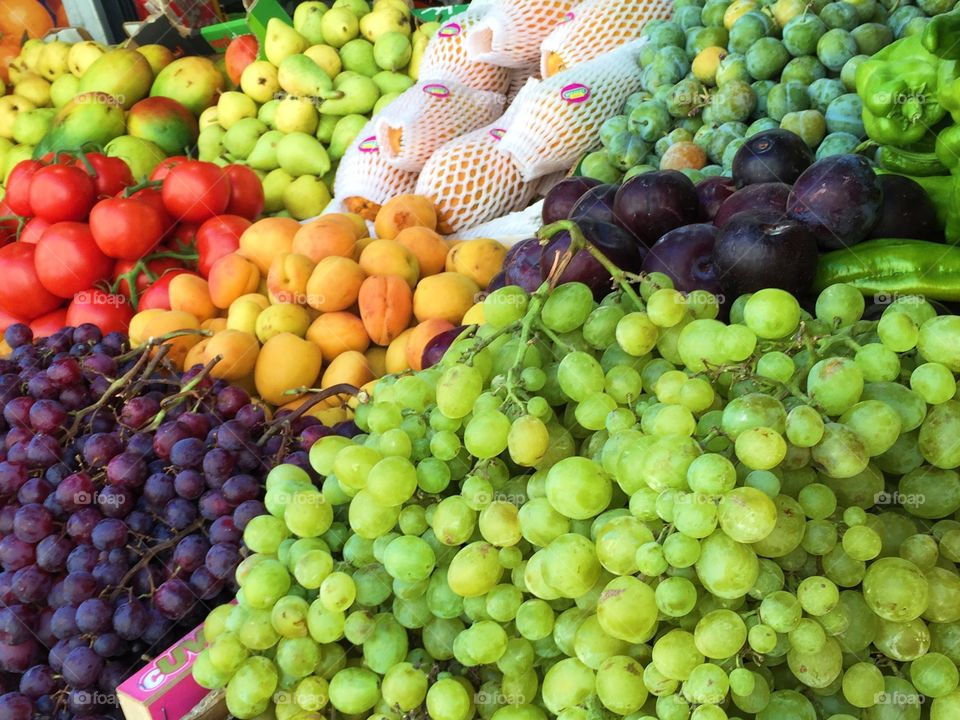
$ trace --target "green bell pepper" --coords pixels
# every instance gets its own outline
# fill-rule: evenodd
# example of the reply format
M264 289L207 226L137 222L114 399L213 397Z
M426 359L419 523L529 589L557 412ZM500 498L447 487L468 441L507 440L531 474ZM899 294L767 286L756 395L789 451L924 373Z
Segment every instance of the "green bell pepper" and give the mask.
M923 48L945 60L960 60L960 20L960 10L955 9L950 12L934 15L926 25L920 35Z
M865 130L870 138L881 145L908 146L915 144L947 114L947 108L942 104L938 90L943 83L952 88L957 78L957 70L955 61L944 60L924 47L919 36L909 36L889 45L861 64L856 71L856 90L863 103L863 118ZM958 92L958 110L960 110L960 92Z

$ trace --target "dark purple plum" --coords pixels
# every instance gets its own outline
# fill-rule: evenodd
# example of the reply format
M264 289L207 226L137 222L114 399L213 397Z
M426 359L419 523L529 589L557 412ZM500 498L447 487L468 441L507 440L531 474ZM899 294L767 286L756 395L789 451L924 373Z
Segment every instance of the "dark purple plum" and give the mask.
M433 337L426 345L423 351L421 363L424 369L431 367L439 363L444 354L457 337L465 330L467 326L458 326L443 332Z
M695 290L705 290L719 294L721 287L713 261L713 251L719 231L715 226L709 223L700 223L677 228L667 233L652 247L644 260L642 270L647 273L656 272L664 273L672 279L676 289L686 293Z
M702 180L695 185L701 210L702 219L706 222L711 222L724 201L736 191L736 187L730 178L722 176L712 176Z
M734 157L732 165L732 177L738 188L752 184L776 182L791 184L813 163L814 157L813 152L799 136L792 132L781 129L773 129L750 137L740 148Z
M616 195L619 189L619 185L609 184L602 184L594 187L586 191L570 211L569 218L578 221L587 219L612 224L616 222L614 214L614 204Z
M789 185L777 182L750 185L736 191L720 206L713 219L714 224L721 229L732 216L741 212L768 211L779 213L781 216L785 214L787 202L791 189Z
M571 210L579 199L587 190L600 184L598 180L586 177L570 177L562 180L553 186L547 193L544 199L541 214L543 224L549 224L555 221L568 218Z
M816 239L809 229L800 223L770 211L757 211L737 214L720 230L714 250L713 259L722 288L730 298L765 288L778 288L786 290L795 296L802 297L809 291L815 274L818 258Z
M540 267L540 262L542 250L538 239L533 238L519 242L509 250L504 260L505 284L518 286L529 292L535 291L542 282Z
M698 220L700 216L699 204L696 190L691 180L677 170L663 170L636 175L621 185L615 197L614 210L617 222L636 237L641 244L650 247L665 233L675 228Z
M580 250L571 259L557 280L557 285L569 282L580 282L590 287L596 297L601 297L609 292L611 279L609 274L599 262L585 250ZM541 276L544 280L549 277L554 268L561 260L570 247L571 238L568 232L564 231L554 236L543 248L540 266L542 270Z
M894 174L885 174L878 177L883 193L883 202L878 219L868 235L869 238L909 238L935 241L943 239L943 234L937 222L935 209L925 190L916 182L910 178Z
M878 218L883 202L883 191L877 176L866 159L857 155L848 154L826 157L810 166L796 181L787 202L787 210L789 217L807 226L816 238L821 250L831 250L854 245L865 239Z

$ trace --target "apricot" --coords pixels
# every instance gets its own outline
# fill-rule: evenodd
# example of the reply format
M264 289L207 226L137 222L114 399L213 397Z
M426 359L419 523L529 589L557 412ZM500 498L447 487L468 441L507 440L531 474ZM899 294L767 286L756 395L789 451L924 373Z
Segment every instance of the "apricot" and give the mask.
M147 325L151 320L166 311L162 309L157 308L153 309L149 309L138 312L130 321L128 329L128 335L132 347L137 347L141 345L146 341L148 337L144 332Z
M410 369L406 356L406 349L414 328L409 328L401 333L390 343L386 350L384 362L386 374L394 374L403 372Z
M366 220L358 214L351 212L346 213L340 213L338 215L347 219L352 223L356 234L359 239L369 235L369 231Z
M482 300L471 307L464 315L460 322L463 325L471 325L475 324L480 325L484 324L485 320Z
M262 399L273 405L281 405L301 397L302 394L286 394L287 390L314 386L320 373L322 362L321 350L314 344L289 333L281 333L270 338L262 347L256 361L254 374L256 389Z
M381 207L379 204L365 198L357 196L351 196L344 199L344 206L349 210L351 214L355 214L368 221L374 221Z
M507 248L496 240L483 238L476 238L454 245L450 250L447 257L446 270L458 272L469 277L482 288L486 288L492 279L502 268L504 258L507 252Z
M374 345L368 348L365 353L368 364L376 377L381 377L387 373L386 368L386 359L387 349L379 346Z
M369 275L396 275L402 277L411 288L415 287L420 273L419 263L415 255L408 249L395 241L378 239L373 241L363 249L358 261L361 268Z
M187 273L183 273L174 277L169 283L169 293L171 310L188 312L195 316L199 322L211 319L217 315L217 308L211 299L209 283L204 278Z
M429 342L438 335L454 328L453 324L444 319L432 318L423 321L413 327L405 348L406 361L410 368L418 371L422 369L422 358L424 350Z
M237 381L249 375L254 371L260 347L256 337L246 332L235 330L226 329L212 336L206 344L203 362L208 362L218 355L222 356L222 360L213 367L211 375L216 378L220 378L230 381Z
M222 309L228 309L235 300L241 296L254 293L257 289L261 279L261 271L254 261L238 253L231 253L221 257L212 265L208 277L208 284L211 301L215 307Z
M291 252L294 237L301 228L300 222L288 217L268 217L255 222L242 233L239 242L239 252L253 261L264 276L268 273L273 258L281 254Z
M257 338L261 343L278 334L287 332L303 338L310 324L310 319L304 307L292 304L278 304L272 305L261 312L257 317L255 328Z
M432 201L422 196L410 194L403 194L390 199L377 212L375 222L375 231L378 238L387 239L393 239L405 228L417 226L437 230L437 216L436 209Z
M465 314L479 299L480 288L471 278L456 272L445 272L422 279L414 292L413 303L414 316L420 321L436 318L443 319L454 325L459 324Z
M420 268L421 277L433 275L443 271L445 267L446 257L449 249L445 240L435 231L422 227L411 227L400 231L394 240L406 248L417 258Z
M273 303L285 303L304 304L306 300L306 285L316 265L308 256L293 253L284 253L274 258L269 269L266 282L269 297Z
M333 359L323 372L320 386L324 388L343 383L351 385L358 388L375 378L364 354L357 351L346 351Z
M382 276L377 275L366 278L360 288L358 301L361 319L370 338L374 343L385 346L391 343L410 323L412 312L412 291L403 278L395 275Z
M230 306L227 317L227 328L246 332L252 335L256 336L256 322L259 314L269 307L269 302L267 298L258 294L248 294L236 299Z
M184 369L188 369L198 365L205 365L207 361L205 358L205 350L212 338L202 338L199 342L191 347L186 353L183 364Z
M705 151L698 145L689 141L681 141L673 144L663 153L660 162L660 170L702 169L708 161Z
M367 276L358 263L350 258L335 256L330 256L321 260L314 269L306 285L306 301L309 306L322 312L333 312L345 310L353 305L357 300L361 287Z
M216 333L221 331L227 329L227 321L225 317L215 317L202 322L200 326L202 330L207 330L213 333Z
M306 256L318 264L324 257L334 256L353 258L355 253L355 248L358 238L352 223L329 216L321 216L320 218L300 226L294 237L291 247L292 252Z
M365 352L371 343L360 318L353 314L346 312L331 312L321 314L311 324L306 333L306 338L320 347L324 360L329 362L342 353L348 351Z
M199 330L199 320L189 312L169 310L153 316L147 320L142 331L144 340L160 337L179 330ZM188 351L201 340L202 336L198 334L180 335L164 342L171 347L166 356L178 369L182 369Z
M368 245L374 241L374 238L368 237L363 237L357 241L355 247L354 258L358 259L363 251Z
M317 418L322 424L329 427L341 422L352 419L353 415L349 408L343 407L338 399L336 406L329 406L321 402L312 406L304 412L304 415ZM294 411L310 398L306 396L297 401L284 405L281 409Z

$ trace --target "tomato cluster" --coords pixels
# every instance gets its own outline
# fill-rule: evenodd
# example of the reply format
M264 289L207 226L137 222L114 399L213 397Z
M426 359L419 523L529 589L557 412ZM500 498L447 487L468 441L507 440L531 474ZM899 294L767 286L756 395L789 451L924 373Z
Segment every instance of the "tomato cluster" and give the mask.
M170 308L168 286L174 276L185 273L207 275L214 261L238 248L240 235L262 212L264 199L260 179L247 166L222 166L181 156L165 159L145 182L136 184L125 161L98 153L64 154L20 162L11 172L0 210L0 330L15 322L29 323L36 336L48 335L63 326L93 323L105 332L125 330L137 309Z

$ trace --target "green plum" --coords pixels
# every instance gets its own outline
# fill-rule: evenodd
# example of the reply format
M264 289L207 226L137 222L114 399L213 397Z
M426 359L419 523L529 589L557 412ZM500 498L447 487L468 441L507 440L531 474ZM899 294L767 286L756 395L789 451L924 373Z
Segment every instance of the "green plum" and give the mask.
M757 41L772 34L773 30L772 22L768 16L756 10L752 10L739 17L729 32L728 47L730 51L743 54Z
M809 55L795 58L788 62L781 74L781 82L797 81L807 85L812 84L815 80L823 78L827 75L826 69L815 56Z
M851 34L845 30L837 28L828 31L821 37L817 44L817 55L820 61L831 71L838 72L848 60L857 54L857 45Z
M761 80L751 83L751 88L753 89L757 102L754 114L755 118L765 117L767 114L767 99L770 91L777 83L772 80Z
M808 92L812 108L818 110L822 113L826 113L828 107L832 101L844 94L846 90L841 80L836 78L821 78L811 83Z
M816 110L804 110L785 114L781 122L781 127L801 137L809 147L815 149L823 139L826 133L826 127L823 114Z
M824 22L816 15L811 13L805 13L797 16L788 21L782 32L782 38L785 48L795 57L813 54L816 50L817 41L828 29Z
M893 32L888 25L877 23L867 23L854 28L851 32L860 54L871 56L886 46L893 42Z
M673 86L667 98L666 107L669 114L675 118L689 117L704 96L704 86L694 78L690 77L682 80Z
M828 156L852 153L861 142L858 137L848 133L842 132L835 132L825 136L816 151L815 158L818 160Z
M667 132L671 125L671 117L664 104L652 100L639 105L628 117L628 130L632 133L637 135L647 142L654 142Z
M731 121L737 121L741 122L749 119L756 106L757 100L753 90L747 82L737 80L725 84L718 88L711 100L715 121L723 123Z
M778 76L790 58L790 54L781 41L775 38L765 37L757 41L746 53L747 68L753 78L760 80L770 79Z
M841 1L839 2L833 2L825 6L819 15L824 24L830 29L841 29L850 31L858 25L860 21L859 13L856 8L850 3Z
M724 27L724 14L731 4L731 0L707 0L702 9L701 16L701 21L704 26L709 27Z
M806 86L801 83L794 81L786 83L779 83L771 89L767 97L767 116L779 122L787 113L810 109L810 101Z
M764 117L756 120L749 125L745 133L745 137L751 137L759 133L779 128L779 123L776 121L768 117Z
M616 115L608 118L602 123L599 133L600 141L604 148L608 148L613 137L619 134L627 131L627 115Z
M862 138L865 134L862 118L862 101L856 93L847 93L836 98L829 105L825 114L827 131L831 133L844 132Z
M747 69L745 56L741 54L731 52L721 59L716 72L716 82L717 86L722 86L727 83L734 81L739 81L749 83L752 79Z

